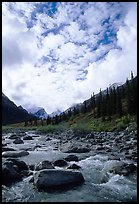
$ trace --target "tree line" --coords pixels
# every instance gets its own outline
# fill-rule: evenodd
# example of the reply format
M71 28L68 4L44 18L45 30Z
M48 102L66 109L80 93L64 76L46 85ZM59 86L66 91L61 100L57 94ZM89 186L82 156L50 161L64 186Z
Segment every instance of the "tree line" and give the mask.
M102 117L103 120L107 119L111 120L112 115L116 115L117 117L121 117L128 114L135 115L137 114L137 77L133 77L133 73L131 70L131 77L130 81L127 77L126 82L126 83L116 88L114 87L110 87L106 89L105 94L100 88L99 94L95 95L94 92L89 99L83 102L83 104L79 107L74 107L73 110L69 109L69 110L53 117L48 116L47 119L40 120L42 126L45 125L51 125L49 124L55 125L63 121L68 121L81 113L84 114L88 112L92 112L93 117L98 118ZM28 121L25 122L25 126L31 125L31 126L35 125L36 126L38 125L38 121L37 119L33 121L32 120Z

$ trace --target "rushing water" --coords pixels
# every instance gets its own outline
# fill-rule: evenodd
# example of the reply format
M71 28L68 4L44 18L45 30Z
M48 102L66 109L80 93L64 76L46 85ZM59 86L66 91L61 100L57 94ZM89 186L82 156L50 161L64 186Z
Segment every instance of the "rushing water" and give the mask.
M77 162L70 162L71 164L75 163L81 167L80 170L84 177L85 181L82 185L76 187L72 187L71 189L52 191L54 192L39 192L29 181L31 176L24 178L23 181L15 183L10 187L6 187L3 191L3 202L126 202L137 201L137 184L136 173L128 175L130 176L125 176L117 174L109 173L108 171L112 166L116 164L117 160L109 160L107 155L98 154L93 156L86 156L86 158L81 160ZM12 143L10 139L8 139L8 135L5 135L5 142L10 143L10 147L22 149L32 148L36 145L41 145L41 147L35 148L34 151L29 151L30 155L20 158L28 164L36 164L40 161L47 160L53 161L57 159L62 158L68 155L67 153L63 153L58 150L54 150L54 147L58 146L58 140L54 139L49 141L45 141L45 137L43 136L34 137L34 140L26 141L22 144L16 145Z

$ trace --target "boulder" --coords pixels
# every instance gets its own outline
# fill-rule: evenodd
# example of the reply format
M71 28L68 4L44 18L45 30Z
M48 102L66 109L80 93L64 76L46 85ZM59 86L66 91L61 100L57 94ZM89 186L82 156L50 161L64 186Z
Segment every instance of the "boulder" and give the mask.
M8 145L4 143L3 144L2 142L2 147L4 147Z
M7 185L12 183L18 181L22 180L22 176L21 175L18 171L17 168L12 161L5 161L2 165L2 184Z
M54 167L50 161L46 160L41 162L40 162L36 165L35 170L49 169L54 169Z
M18 150L20 151L7 151L2 153L2 157L15 157L13 158L25 156L29 155L29 152L22 150L24 151L20 150L22 151Z
M90 151L90 149L86 147L74 147L72 148L67 151L64 152L66 153L85 153Z
M62 167L67 165L67 162L65 160L61 159L58 159L60 160L55 160L57 161L53 162L54 166L57 166Z
M32 136L26 135L23 137L23 140L33 140Z
M80 169L81 167L74 163L72 164L71 165L66 168L68 169Z
M69 155L63 159L67 160L65 161L78 161L78 157L75 155Z
M17 151L15 149L8 147L2 147L2 149L3 153L5 151Z
M47 137L45 141L49 141L52 140L52 139L48 137L48 139Z
M14 165L16 165L18 168L18 172L20 172L24 170L28 170L29 169L26 163L25 162L18 159L10 158L8 158L7 161L12 161Z
M122 163L119 165L115 166L114 165L112 169L110 169L110 172L113 173L126 176L130 174L131 173L135 172L137 168L136 167L135 165L131 163L132 164Z
M32 171L36 170L35 169L35 165L34 164L30 164L32 165L29 165L29 169Z
M23 144L24 143L23 140L19 139L15 139L13 142L13 143L18 144Z
M18 139L20 137L18 135L14 134L13 134L9 136L9 139Z
M75 171L63 170L59 170L54 169L50 170L41 170L34 174L34 184L38 189L39 191L44 190L51 190L64 188L65 190L65 187L69 187L78 185L84 182L84 178L82 174L79 172Z

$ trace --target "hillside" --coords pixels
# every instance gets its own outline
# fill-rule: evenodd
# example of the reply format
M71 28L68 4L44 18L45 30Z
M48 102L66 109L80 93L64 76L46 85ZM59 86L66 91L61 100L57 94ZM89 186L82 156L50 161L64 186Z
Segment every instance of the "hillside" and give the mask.
M90 99L88 99L82 103L76 105L68 109L59 115L55 115L53 118L48 115L47 119L43 120L37 120L30 122L22 123L21 126L31 127L46 131L49 130L58 130L62 128L75 128L83 130L87 129L99 131L112 131L116 129L122 129L126 128L129 124L133 123L136 129L137 121L137 77L132 77L131 80L127 80L123 85L110 87L103 91L101 91L95 95L93 94Z
M13 102L6 96L2 93L2 125L6 125L10 124L19 123L24 121L31 120L35 119L35 117L27 112L26 110L22 108L22 106L17 107L15 103Z

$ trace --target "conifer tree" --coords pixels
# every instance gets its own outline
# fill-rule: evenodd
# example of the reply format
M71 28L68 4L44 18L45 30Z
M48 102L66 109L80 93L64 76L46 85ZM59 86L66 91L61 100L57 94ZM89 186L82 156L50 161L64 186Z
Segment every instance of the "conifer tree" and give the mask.
M122 117L123 113L122 106L121 95L120 94L119 87L117 87L116 101L116 113L120 116L118 117Z

